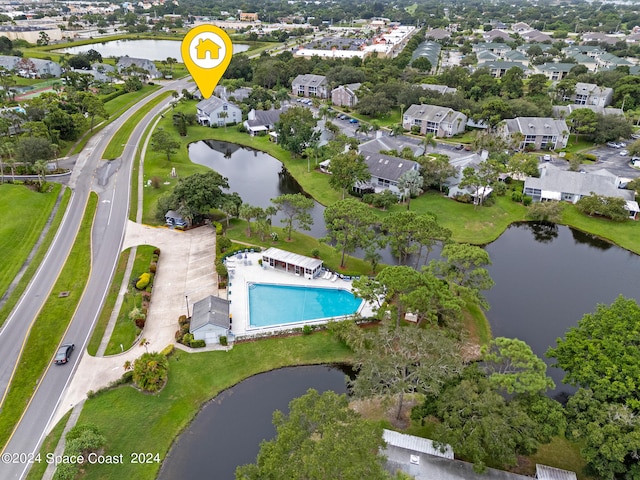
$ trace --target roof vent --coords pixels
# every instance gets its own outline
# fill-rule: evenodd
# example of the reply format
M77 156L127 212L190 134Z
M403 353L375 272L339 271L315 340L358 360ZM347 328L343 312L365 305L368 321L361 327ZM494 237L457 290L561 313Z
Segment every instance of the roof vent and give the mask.
M385 160L382 158L381 158L379 159L379 163L381 163Z
M403 165L403 163L399 163L398 166L398 168L401 168Z
M544 127L548 129L550 128L550 125L549 124L545 124Z
M419 455L410 455L410 463L415 465L419 465L420 463L420 459Z
M534 128L534 125L531 123L529 123L528 126L530 128Z
M386 159L384 163L385 165L388 164L389 161L387 160Z

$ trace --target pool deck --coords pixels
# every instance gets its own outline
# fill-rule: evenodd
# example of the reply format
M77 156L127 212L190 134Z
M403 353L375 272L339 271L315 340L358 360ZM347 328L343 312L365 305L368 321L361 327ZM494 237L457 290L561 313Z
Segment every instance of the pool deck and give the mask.
M261 266L258 261L261 257L261 253L248 252L246 261L243 254L241 259L234 257L226 263L229 273L228 299L231 300L230 309L230 314L232 318L232 332L236 337L257 336L267 335L272 332L299 328L307 324L321 324L326 323L328 319L311 320L264 327L250 327L249 319L248 283L266 283L280 285L323 287L352 291L351 281L338 278L334 280L323 278L323 272L317 277L311 280L267 265ZM371 306L364 301L358 312L364 317L373 315ZM282 305L283 310L287 305Z

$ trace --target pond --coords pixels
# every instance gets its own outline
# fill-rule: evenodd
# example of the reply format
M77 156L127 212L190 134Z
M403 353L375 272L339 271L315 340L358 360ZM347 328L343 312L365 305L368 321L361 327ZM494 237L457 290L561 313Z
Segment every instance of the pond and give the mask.
M351 371L335 366L305 366L281 369L254 376L223 392L203 407L187 430L177 438L162 466L158 480L173 480L179 478L199 479L208 478L231 480L235 478L236 466L255 462L261 441L275 437L275 429L272 424L272 414L276 409L287 413L289 401L306 393L310 387L322 393L329 390L342 394L347 392L345 377Z
M188 146L189 157L192 162L209 167L229 179L230 192L237 192L245 203L265 208L271 205L271 199L284 194L302 193L302 188L277 159L263 152L231 143L212 140L205 140L192 143ZM314 221L310 231L302 231L317 238L323 237L326 232L324 224L324 207L314 200L314 206L310 213ZM282 215L275 215L273 226L281 226Z
M488 269L496 285L485 294L491 307L487 314L493 335L518 338L531 345L535 353L551 363L544 355L547 349L585 314L594 311L598 303L610 304L619 294L640 300L640 294L637 290L637 280L640 269L640 257L625 250L588 234L562 226L529 223L513 224L494 242L486 246L493 263ZM283 193L296 193L301 191L299 185L287 174L282 172L282 164L270 155L225 142L209 141L192 143L189 152L192 162L210 167L229 179L230 191L237 191L247 203L264 207L270 205L270 199ZM314 224L311 234L317 238L325 235L323 213L324 207L316 202L313 211ZM564 374L559 369L549 369L558 387L554 393L571 392L573 388L560 384ZM383 252L383 261L392 265L395 261L388 249ZM432 252L430 259L436 258L439 252ZM273 225L281 224L276 220Z
M128 56L134 58L143 58L155 61L160 61L165 60L169 57L175 58L178 62L182 63L181 48L181 41L167 40L113 40L111 41L64 48L56 51L75 55L86 52L92 49L97 51L101 54L103 58ZM233 53L245 52L249 49L249 45L233 43Z
M640 257L621 248L590 235L567 227L548 224L534 224L522 223L511 225L500 238L486 247L493 262L488 271L496 284L486 295L491 308L487 313L494 337L499 336L518 338L528 343L536 354L551 363L544 355L549 346L556 346L556 339L564 336L568 328L576 325L583 315L594 311L598 303L611 304L618 295L640 300L638 288L638 273L640 269ZM558 386L554 393L573 392L574 388L562 384L563 372L555 368L548 371Z

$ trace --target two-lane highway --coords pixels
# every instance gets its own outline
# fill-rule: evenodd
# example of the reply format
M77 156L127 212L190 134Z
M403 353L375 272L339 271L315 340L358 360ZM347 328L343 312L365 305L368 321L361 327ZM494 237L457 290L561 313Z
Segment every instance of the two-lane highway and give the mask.
M92 138L80 154L70 181L73 194L67 212L57 235L31 284L0 333L0 349L5 359L17 358L27 335L29 326L46 300L69 253L80 225L87 200L91 190L99 194L99 204L92 233L92 271L84 293L64 339L64 343L76 343L76 349L69 364L62 366L51 365L39 383L34 395L3 453L2 460L17 458L17 462L0 463L0 479L19 479L26 475L31 464L20 461L37 453L50 420L85 348L110 284L121 247L128 215L132 164L138 143L151 120L169 105L167 101L156 106L135 128L120 159L112 162L102 161L102 154L113 136L124 122L137 110L164 91L181 90L187 87L187 80L178 80L165 85L162 89L147 97ZM13 362L9 361L0 368L0 388L5 391L14 368Z

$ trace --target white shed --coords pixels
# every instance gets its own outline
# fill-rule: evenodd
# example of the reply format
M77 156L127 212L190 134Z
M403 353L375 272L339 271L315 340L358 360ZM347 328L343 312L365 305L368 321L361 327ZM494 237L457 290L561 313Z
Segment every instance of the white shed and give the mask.
M215 296L208 296L194 304L190 325L190 331L196 340L203 340L208 344L219 343L220 336L228 336L230 332L231 322L229 312L229 301Z

